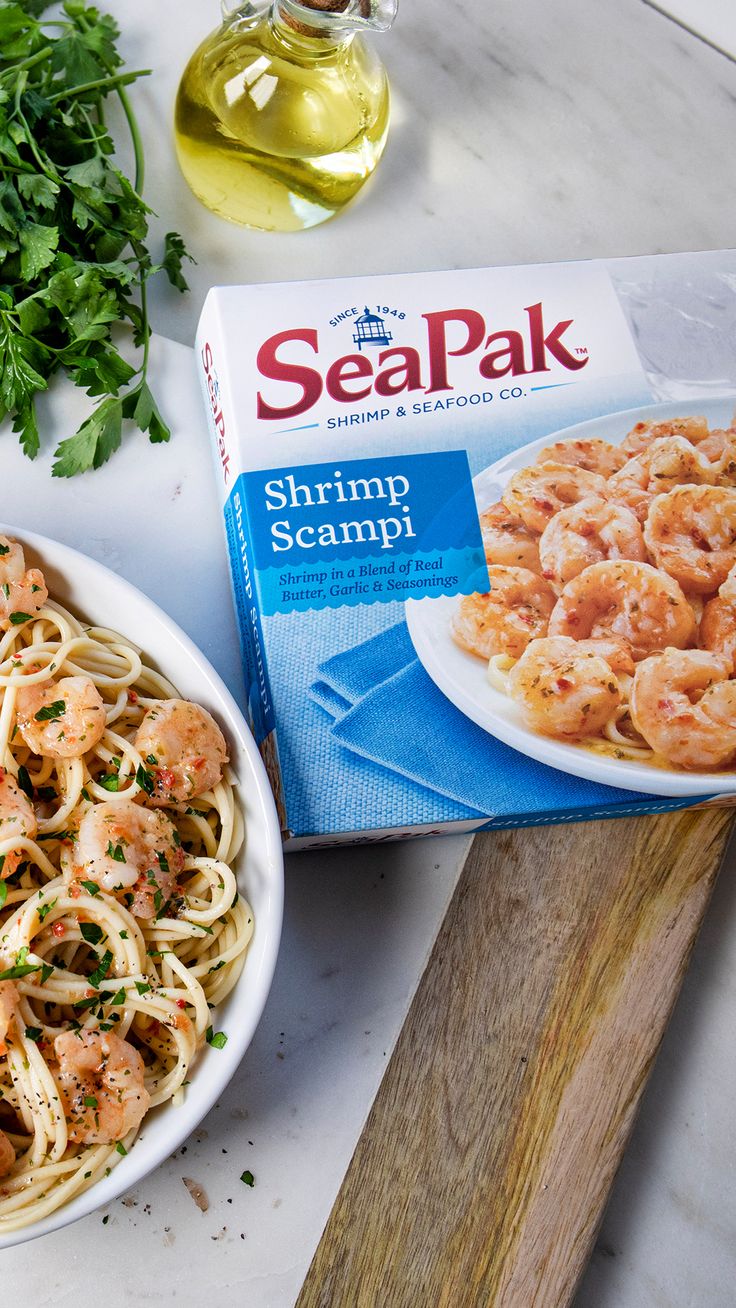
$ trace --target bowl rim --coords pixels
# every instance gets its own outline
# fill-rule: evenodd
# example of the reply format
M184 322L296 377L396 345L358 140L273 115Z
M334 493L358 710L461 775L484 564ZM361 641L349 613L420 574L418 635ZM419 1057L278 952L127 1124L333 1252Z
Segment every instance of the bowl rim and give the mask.
M258 948L254 952L251 943L243 972L222 1006L225 1013L246 979L254 998L230 1030L227 1044L221 1049L206 1047L197 1054L200 1085L186 1094L183 1104L174 1110L170 1102L153 1110L159 1121L163 1110L174 1115L172 1123L150 1147L141 1149L146 1137L146 1119L131 1151L105 1177L45 1217L13 1232L0 1233L0 1250L11 1248L65 1227L120 1197L162 1164L200 1124L230 1082L250 1044L265 1007L275 969L281 937L284 897L284 855L278 816L266 770L254 738L235 699L215 669L187 633L152 599L123 577L85 553L52 538L1 522L0 531L42 557L49 554L51 565L65 576L72 576L74 568L89 569L157 627L167 639L172 639L224 712L229 730L234 732L241 757L249 770L248 797L253 812L258 815L262 846L261 871L266 873L265 905L256 917L254 940L258 932ZM236 874L240 886L246 875L251 840L247 838L239 857L243 862ZM255 971L248 975L248 960L252 955ZM210 1063L206 1080L204 1068Z

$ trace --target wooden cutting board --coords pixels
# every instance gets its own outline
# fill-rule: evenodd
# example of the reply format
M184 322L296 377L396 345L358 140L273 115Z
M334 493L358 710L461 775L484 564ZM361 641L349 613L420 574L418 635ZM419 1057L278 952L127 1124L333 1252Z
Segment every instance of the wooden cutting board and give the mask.
M608 1193L632 1127L638 1103L674 1004L725 848L733 815L721 808L646 818L489 834L477 837L298 1301L297 1308L547 1308L570 1304L593 1244Z

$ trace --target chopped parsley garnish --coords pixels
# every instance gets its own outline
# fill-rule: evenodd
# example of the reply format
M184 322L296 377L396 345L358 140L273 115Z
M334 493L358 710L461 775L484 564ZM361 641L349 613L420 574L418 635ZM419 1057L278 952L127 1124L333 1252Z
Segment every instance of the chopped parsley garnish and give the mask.
M39 970L39 964L15 964L15 965L1 972L0 973L0 981L9 980L20 978Z
M26 613L21 611L15 611L10 614L10 622L14 625L20 625L25 622L32 620L32 615Z
M103 937L104 933L101 927L96 923L85 923L80 923L80 931L83 938L87 943L94 945L99 944Z
M208 969L208 974L213 973L219 970L225 966L225 959L220 959L219 961Z
M124 929L119 932L119 936L121 940L122 939L126 940L130 937L128 937L128 933L126 929Z
M42 1028L33 1026L27 1026L25 1029L25 1034L27 1038L35 1043L38 1041L42 1034Z
M155 755L149 753L146 757L146 761L149 765L156 766L158 761Z
M163 893L160 889L156 889L154 896L154 909L156 916L160 915L163 904Z
M99 962L98 966L89 976L89 983L97 988L106 977L109 971L113 961L113 955L110 950L106 950Z
M249 1170L245 1170L241 1175L240 1179L243 1183L252 1188L254 1184L255 1179L253 1173Z
M98 1107L98 1101L96 1097L92 1095L83 1097L83 1103L85 1107L88 1107L96 1110Z
M149 795L153 794L154 788L154 779L151 773L141 764L136 770L135 779L140 788Z
M33 800L33 786L27 768L21 764L18 770L17 781L19 786L29 799Z
M57 793L54 787L50 786L45 786L36 789L35 793L36 797L39 802L53 802L57 797Z
M37 911L40 922L43 922L50 911L54 908L58 901L55 898L54 900L39 906Z
M228 1038L226 1034L222 1031L214 1032L213 1027L207 1027L206 1038L207 1043L218 1050L222 1049L226 1045Z
M170 873L169 865L167 860L162 852L157 852L157 858L159 865L160 869L165 873Z
M0 556L7 555L10 551L10 546L0 545Z
M73 1003L73 1007L76 1009L85 1010L90 1009L99 1003L99 996L97 995Z
M98 777L98 784L103 788L109 792L118 792L120 783L119 778L116 774L106 774Z
M43 706L34 716L34 720L41 722L56 720L65 714L66 710L66 702L63 700L57 700L48 705Z
M5 598L8 599L10 591L9 592L9 587L8 583L3 583L2 588L3 593Z
M118 862L126 862L125 854L121 843L113 846L111 841L109 841L106 852L107 856Z
M123 1144L121 1140L116 1143L116 1151L122 1156L126 1156L128 1151Z
M53 965L43 963L41 971L41 976L40 980L42 985L47 981L55 969Z
M112 998L108 1001L111 1005L118 1006L125 1003L126 995L126 991L125 987L121 987Z
M80 883L87 893L94 897L100 894L100 887L96 882L88 880L82 880Z
M7 899L8 891L7 883L4 881L0 881L0 909L5 905Z
M71 837L72 837L72 833L67 830L56 832L50 832L39 835L35 838L39 842L50 840L55 840L62 841Z
M139 995L145 994L151 991L151 986L149 983L136 981L135 984L136 989Z

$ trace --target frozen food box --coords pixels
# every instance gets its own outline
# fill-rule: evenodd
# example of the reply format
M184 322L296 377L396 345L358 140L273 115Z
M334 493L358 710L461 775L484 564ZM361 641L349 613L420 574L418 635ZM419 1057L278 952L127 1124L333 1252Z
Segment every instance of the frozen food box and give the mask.
M196 356L209 418L242 648L247 712L277 797L285 838L290 847L654 812L736 794L736 573L736 397L736 252L722 252L217 288L208 295L199 326Z

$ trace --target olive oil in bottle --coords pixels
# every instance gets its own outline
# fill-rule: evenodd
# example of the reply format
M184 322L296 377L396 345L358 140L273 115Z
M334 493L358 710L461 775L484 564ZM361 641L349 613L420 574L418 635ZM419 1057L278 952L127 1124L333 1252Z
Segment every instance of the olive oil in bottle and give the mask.
M362 36L364 31L389 29L399 0L263 0L260 5L242 4L195 52L185 70L177 95L175 126L177 152L181 169L194 194L210 209L231 221L266 230L293 231L312 227L334 216L351 201L372 173L384 149L389 125L389 90L384 68Z

